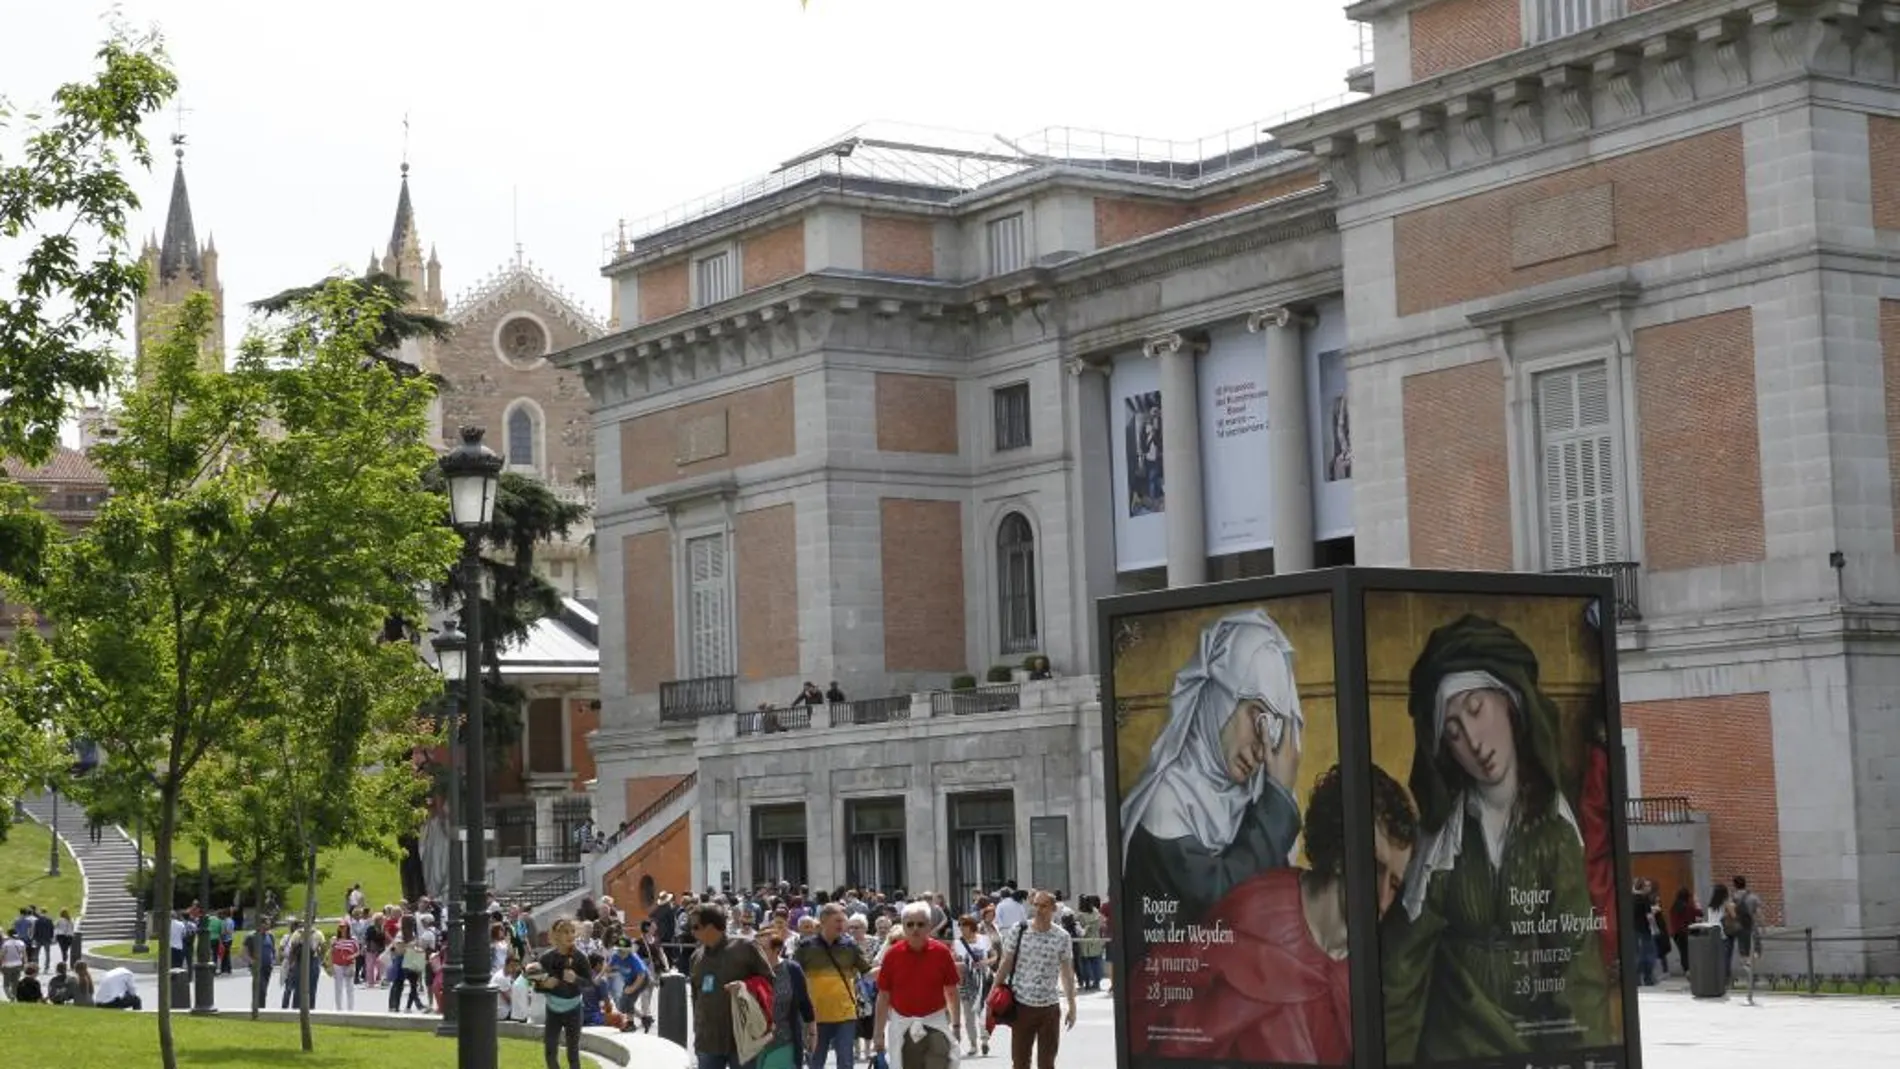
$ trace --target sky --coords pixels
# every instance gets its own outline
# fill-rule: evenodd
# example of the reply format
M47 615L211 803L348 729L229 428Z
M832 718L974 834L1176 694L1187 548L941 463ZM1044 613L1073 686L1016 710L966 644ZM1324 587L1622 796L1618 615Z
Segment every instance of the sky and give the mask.
M215 235L232 343L243 333L244 303L343 268L359 272L388 241L406 145L420 237L438 250L450 299L520 254L604 320L609 289L598 271L618 219L633 223L755 176L867 120L1020 136L1051 126L1185 140L1256 125L1341 94L1360 37L1337 0L808 0L640 0L447 3L443 0L330 0L318 5L198 0L0 0L0 94L22 111L47 101L60 83L88 78L111 11L129 26L159 28L182 83L177 104L147 124L155 155L154 172L133 176L142 199L137 236L161 232L174 169L168 138L181 127L187 138L185 164L199 241Z

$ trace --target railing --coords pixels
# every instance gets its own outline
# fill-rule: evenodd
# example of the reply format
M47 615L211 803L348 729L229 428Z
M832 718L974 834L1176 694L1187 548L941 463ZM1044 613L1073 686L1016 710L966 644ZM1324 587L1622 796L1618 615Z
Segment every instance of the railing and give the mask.
M1900 966L1900 934L1817 934L1813 928L1765 930L1758 937L1763 944L1803 943L1806 969L1797 973L1763 974L1758 979L1770 991L1802 992L1811 995L1829 994L1882 995L1900 993L1900 976L1895 976L1895 968ZM1878 954L1887 968L1868 967L1861 972L1821 974L1816 967L1817 944L1847 944L1861 944L1870 964ZM1730 984L1740 984L1743 978L1730 975Z
M1689 798L1682 796L1660 796L1628 799L1626 803L1626 822L1633 825L1663 825L1684 824L1693 822L1695 811Z
M1618 622L1633 622L1641 619L1639 591L1639 564L1634 562L1607 562L1597 564L1552 570L1554 574L1601 576L1612 577L1614 585L1614 604Z
M931 697L933 715L937 716L1016 711L1021 708L1021 688L1018 683L987 685L971 689L934 692Z
M524 889L508 897L532 910L580 889L583 885L582 875L577 871L569 872Z
M697 771L687 775L655 801L623 823L620 828L600 844L597 852L605 853L653 819L662 811L676 802L697 785Z
M830 703L828 710L831 726L849 726L870 725L909 720L912 699L909 693L840 703Z
M812 706L801 705L787 708L770 708L737 713L737 735L744 736L778 733L811 729L812 725Z
M736 711L736 676L724 675L662 682L660 688L660 720L665 721L691 721L704 717L730 714Z

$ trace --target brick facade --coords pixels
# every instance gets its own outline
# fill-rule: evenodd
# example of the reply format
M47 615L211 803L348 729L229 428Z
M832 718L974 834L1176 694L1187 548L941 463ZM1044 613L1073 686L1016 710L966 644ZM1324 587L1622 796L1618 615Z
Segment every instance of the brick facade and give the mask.
M1708 813L1713 878L1726 883L1736 874L1744 875L1765 904L1766 923L1779 924L1784 916L1778 801L1770 696L1763 692L1622 704L1623 726L1636 729L1644 793L1653 796L1686 796L1693 808ZM1705 903L1711 888L1698 888L1696 893Z
M1410 16L1411 68L1413 81L1418 81L1446 71L1454 70L1517 50L1524 44L1520 0L1443 0L1412 12Z
M692 476L715 473L792 455L796 447L793 380L786 378L702 401L639 416L620 423L623 492L633 493Z
M647 877L654 893L690 888L693 884L691 869L691 814L684 814L609 872L603 880L605 893L614 898L616 903L634 913L643 914L654 903L641 892Z
M739 664L741 679L755 681L795 675L800 669L799 642L796 506L788 504L738 514L735 535Z
M685 775L632 776L624 781L624 791L627 819L632 820L644 814L647 809L686 779Z
M1877 229L1900 230L1900 118L1885 116L1869 116L1869 151L1871 175L1873 222Z
M447 444L459 443L459 426L486 427L488 446L507 456L506 415L510 407L523 398L532 402L539 422L536 467L542 481L573 485L580 475L593 472L594 435L589 398L578 376L544 361L528 364L504 359L497 346L497 328L519 317L530 316L546 332L552 353L588 341L590 335L539 300L531 283L525 281L490 306L457 325L451 337L434 348L440 372L448 382L441 393L443 441Z
M568 717L569 751L574 776L573 789L577 791L584 790L587 782L595 778L596 768L588 737L599 727L599 711L595 699L568 699Z
M959 444L957 386L954 380L940 377L877 373L875 377L875 414L878 451L956 455Z
M935 223L931 220L872 215L861 217L862 262L864 271L873 274L926 278L935 276Z
M686 311L690 306L690 266L684 259L640 272L638 276L639 322L647 323Z
M880 500L880 544L885 670L891 672L963 672L966 668L962 517L960 502L887 498Z
M1154 201L1098 197L1093 200L1095 242L1097 249L1133 240L1189 222L1194 216L1190 205L1173 201Z
M623 597L627 690L633 694L657 692L660 683L675 676L675 632L673 614L673 575L670 533L663 530L628 536L623 540Z
M1504 381L1498 364L1488 360L1406 377L1402 387L1410 562L1412 567L1509 571L1514 568Z
M1394 230L1398 306L1401 316L1495 295L1612 266L1639 264L1662 256L1746 238L1748 226L1741 129L1729 127L1399 215Z
M741 258L742 288L748 291L803 274L806 270L804 225L801 219L748 238L743 242Z
M1893 474L1900 474L1900 300L1882 300L1880 304L1879 321L1880 338L1883 352L1884 392L1890 473L1890 491L1895 522L1894 539L1896 552L1900 552L1900 479Z
M1636 334L1636 368L1644 513L1644 565L1659 570L1759 561L1766 557L1752 316L1749 309L1738 309L1638 330Z

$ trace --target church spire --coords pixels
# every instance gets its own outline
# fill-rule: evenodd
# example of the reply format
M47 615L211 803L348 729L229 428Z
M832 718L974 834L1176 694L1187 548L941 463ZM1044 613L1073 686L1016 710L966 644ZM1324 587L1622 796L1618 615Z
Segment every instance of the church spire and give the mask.
M415 238L415 224L408 179L409 165L405 161L401 166L401 183L395 218L387 253L393 259L400 260L406 244Z
M203 285L204 273L200 250L195 238L195 230L182 162L184 137L180 134L172 137L177 162L163 240L159 247L158 279L162 282L171 280L187 272L193 281Z

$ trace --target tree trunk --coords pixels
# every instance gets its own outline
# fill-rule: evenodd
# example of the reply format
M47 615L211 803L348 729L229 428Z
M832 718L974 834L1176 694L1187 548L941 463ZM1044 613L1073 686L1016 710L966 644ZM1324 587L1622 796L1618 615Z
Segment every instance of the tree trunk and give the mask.
M313 848L308 850L306 861L306 898L303 913L304 922L299 938L304 941L304 961L301 966L302 974L296 980L301 984L307 984L301 1000L299 1013L301 1049L308 1054L314 1050L310 1015L319 983L311 975L321 976L322 966L310 957L317 952L312 946L317 912L317 853Z
M156 1001L162 1069L178 1069L171 1016L171 922L174 909L173 844L177 824L178 788L174 776L167 772L160 785L160 821L155 845L154 910L156 916L163 919L162 935L158 941L156 956L162 962L157 972L159 982Z
M268 995L267 978L263 969L263 963L268 953L266 943L269 938L268 918L263 905L265 873L264 846L259 842L254 869L256 895L253 909L254 949L251 962L252 980L251 1019L256 1021Z

